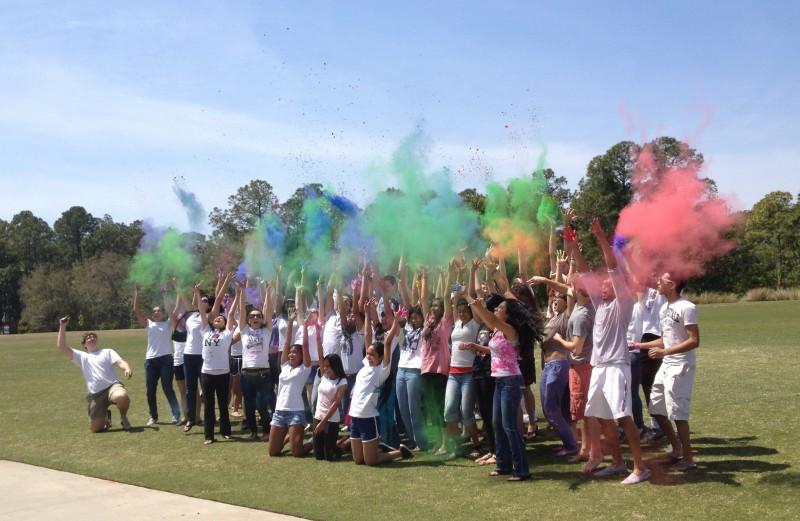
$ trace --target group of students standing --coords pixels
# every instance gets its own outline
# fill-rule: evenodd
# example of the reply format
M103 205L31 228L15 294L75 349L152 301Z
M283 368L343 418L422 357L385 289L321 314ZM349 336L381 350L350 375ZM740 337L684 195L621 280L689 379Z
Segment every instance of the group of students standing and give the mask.
M283 454L287 445L293 457L313 453L317 459L335 460L348 450L356 464L372 465L411 457L420 450L447 457L468 456L480 464L495 465L490 474L518 482L531 476L524 442L536 431L531 385L535 380L534 345L541 345L540 397L545 418L562 442L556 455L584 462L582 472L599 476L627 475L624 484L640 483L650 477L641 455L640 436L655 436L644 426L638 387L642 384L651 415L672 446L666 457L682 471L694 468L689 437L688 419L699 335L694 305L679 296L682 283L664 272L650 288L620 266L597 220L591 229L604 257L605 268L590 273L569 225L564 228L565 255L556 255L551 233L551 275L527 278L524 258L519 260L519 277L509 282L504 260L488 255L469 264L456 257L436 274L419 268L412 278L401 258L396 276L382 276L365 263L346 289L337 275L308 289L302 270L292 298L282 293L280 271L274 282L250 286L247 280L233 281L233 274L219 274L214 294L204 294L196 284L190 304L179 293L172 314L157 306L147 319L134 295L134 315L147 330L146 383L151 426L158 421L156 390L159 379L171 409L172 421L188 432L198 423L201 394L205 444L215 442L215 424L223 438L231 438L230 391L240 389L244 411L243 431L252 439L267 438L270 456ZM58 347L85 371L93 432L108 428L106 410L116 403L127 427L127 393L113 376L112 363L130 372L130 368L113 350L97 348L97 335L84 343L87 353L65 347L66 319L62 319ZM619 449L619 428L628 440L635 466L630 474ZM547 309L539 308L533 286L547 285ZM522 402L529 413L528 436L522 422ZM179 386L180 402L172 389L173 374ZM605 450L612 464L601 468ZM89 382L100 372L105 379Z

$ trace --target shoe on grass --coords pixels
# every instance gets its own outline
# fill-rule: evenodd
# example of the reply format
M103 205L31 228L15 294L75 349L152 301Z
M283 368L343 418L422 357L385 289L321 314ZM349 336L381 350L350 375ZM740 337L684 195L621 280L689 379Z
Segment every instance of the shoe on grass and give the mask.
M151 427L156 426L157 422L157 420L151 417L147 420L146 425L146 427Z
M692 463L684 461L680 461L675 463L672 467L673 469L684 472L693 470L697 469L697 465L692 462Z
M593 476L602 478L609 477L621 474L625 474L630 471L624 463L618 466L609 466L602 469L594 473Z
M131 424L127 417L123 416L122 418L121 416L121 425L124 431L125 429L126 431L131 429Z
M402 459L406 460L414 457L414 455L410 449L405 445L400 443L399 448L399 449L401 453Z
M629 485L638 484L649 480L650 476L650 471L646 468L641 474L636 474L634 471L620 483L624 485Z

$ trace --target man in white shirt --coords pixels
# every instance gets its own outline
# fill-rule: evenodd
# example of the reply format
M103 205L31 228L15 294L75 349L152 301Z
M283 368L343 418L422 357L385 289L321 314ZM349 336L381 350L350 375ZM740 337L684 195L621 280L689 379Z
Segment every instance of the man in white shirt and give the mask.
M593 367L589 387L585 416L599 419L612 456L612 465L595 472L594 476L605 477L628 473L628 468L622 456L618 439L617 425L621 426L628 440L634 465L633 470L621 483L626 485L640 483L649 479L650 473L643 462L639 440L639 433L632 416L632 405L630 389L631 375L626 332L630 322L635 300L621 272L617 268L617 261L598 219L592 222L591 231L602 252L609 275L599 283L590 275L580 277L578 284L586 289L595 310L595 317L593 329L593 350L590 362ZM589 269L575 241L567 244L582 273ZM601 460L590 460L584 467L584 473L594 472L600 464ZM599 434L592 429L589 434L594 445L599 446Z
M127 392L114 373L113 366L119 367L129 379L132 375L132 371L128 363L121 358L113 349L100 349L97 344L97 334L93 332L85 333L82 342L85 352L69 348L66 342L66 327L69 320L68 316L60 319L57 346L62 353L82 370L87 387L88 412L90 417L90 430L95 433L107 430L110 426L108 415L108 409L112 403L119 409L123 429L127 430L131 428L127 415L130 402Z
M695 305L687 300L680 297L683 283L675 280L668 271L659 278L657 290L668 299L660 311L662 338L638 344L639 349L648 349L648 354L651 358L663 360L656 376L651 393L650 414L656 419L672 445L672 449L667 458L680 470L690 470L696 468L693 458L690 441L689 416L696 364L696 350L700 343L700 337ZM676 434L671 422L675 422Z

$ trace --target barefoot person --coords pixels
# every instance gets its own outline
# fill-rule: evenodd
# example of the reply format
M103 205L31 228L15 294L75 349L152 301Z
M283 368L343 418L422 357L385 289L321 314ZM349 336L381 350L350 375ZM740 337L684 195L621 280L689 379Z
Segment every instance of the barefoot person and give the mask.
M128 363L121 358L113 349L100 349L97 343L98 337L96 333L90 332L84 334L82 342L85 352L69 348L66 342L66 329L69 319L69 315L60 319L57 346L63 354L82 370L87 387L88 412L90 419L90 430L95 433L107 430L110 426L108 411L111 404L116 405L119 410L123 429L128 430L131 426L127 416L130 401L126 390L114 373L113 366L120 368L128 379L132 376L132 371Z
M693 459L690 442L689 417L692 391L695 377L696 351L700 343L700 335L697 320L696 305L680 297L682 283L676 281L670 273L664 273L658 280L658 292L666 297L667 301L660 310L661 325L663 336L655 340L635 345L641 349L648 348L649 358L664 360L655 377L650 397L650 412L656 420L672 445L672 451L668 456L679 470L690 470L696 467ZM671 423L673 420L677 431L677 437Z

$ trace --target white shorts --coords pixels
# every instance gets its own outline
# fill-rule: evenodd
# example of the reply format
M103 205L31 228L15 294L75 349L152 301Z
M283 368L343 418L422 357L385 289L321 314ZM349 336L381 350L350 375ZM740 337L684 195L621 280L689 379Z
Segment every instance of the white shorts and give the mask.
M658 415L665 416L672 421L678 420L686 422L689 418L692 392L695 375L695 367L688 364L681 364L677 365L662 363L655 377L651 392L649 411L651 415Z
M628 416L632 416L632 402L630 392L631 370L629 364L612 364L608 365L597 366L592 369L585 412L585 417L593 417L610 420L616 420Z

